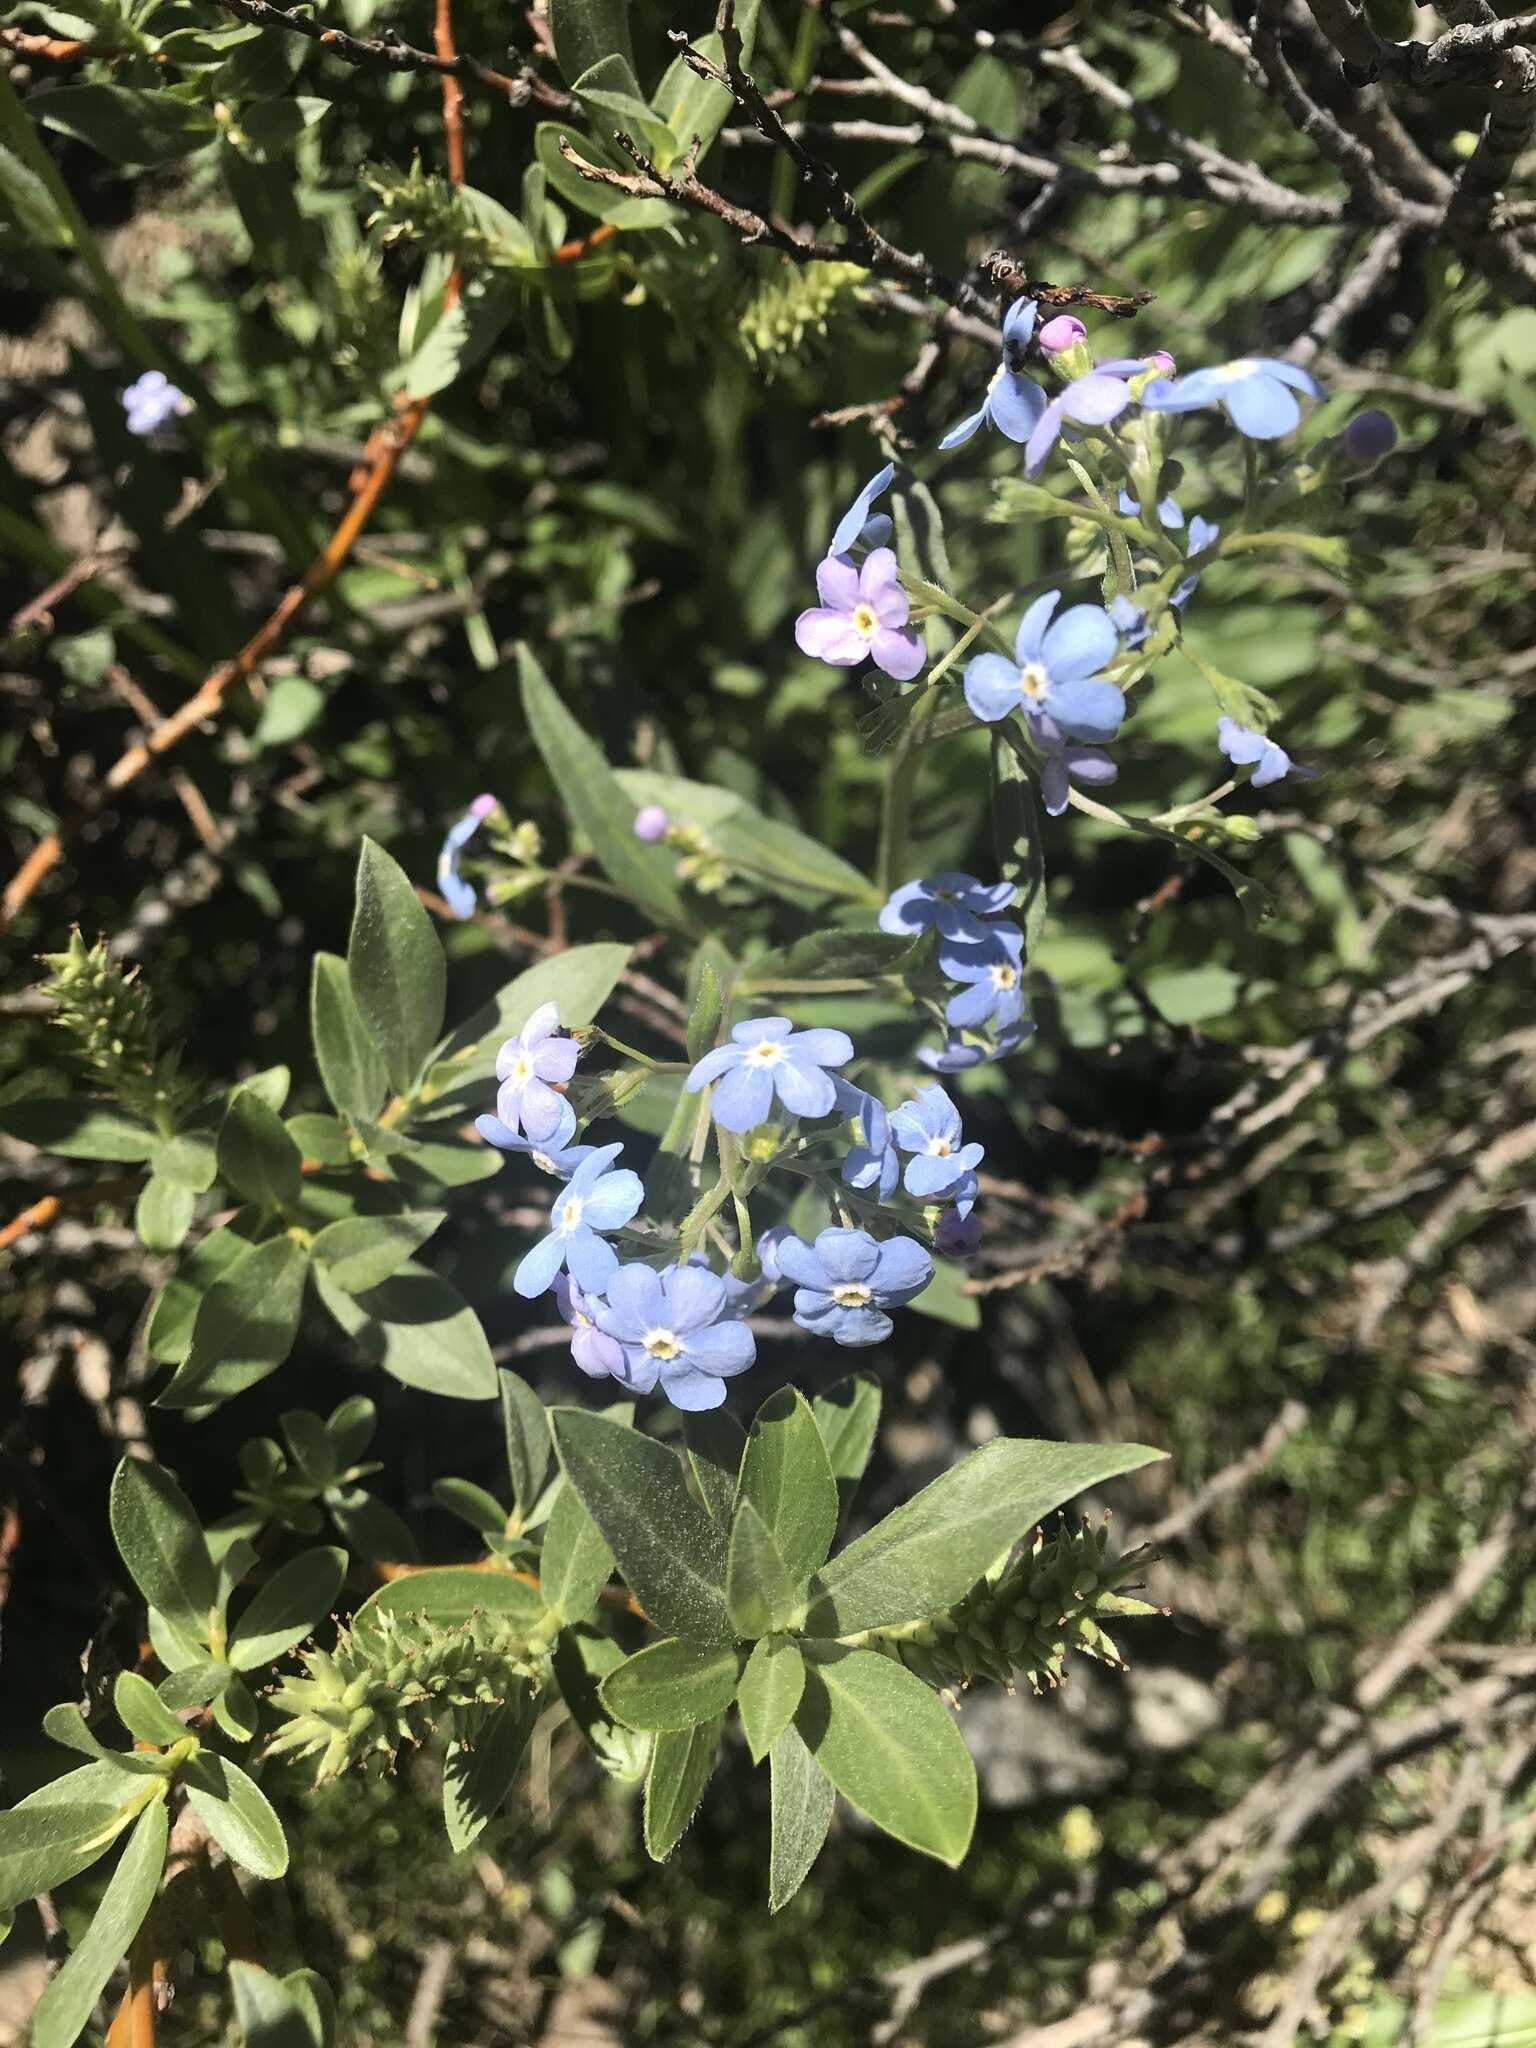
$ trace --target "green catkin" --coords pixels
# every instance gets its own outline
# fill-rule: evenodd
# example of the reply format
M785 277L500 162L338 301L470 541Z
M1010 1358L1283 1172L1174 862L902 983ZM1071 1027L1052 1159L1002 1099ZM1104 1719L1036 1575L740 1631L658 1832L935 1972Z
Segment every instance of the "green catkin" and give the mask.
M860 265L840 263L797 264L787 261L755 290L738 317L737 335L746 353L768 377L807 353L808 342L827 336L829 320L846 294L868 275Z
M41 956L51 975L46 989L57 1005L52 1021L71 1035L83 1062L98 1085L125 1108L155 1123L172 1114L184 1091L176 1076L177 1055L158 1050L158 1030L149 993L135 969L123 970L110 960L104 938L87 948L77 927L65 951Z

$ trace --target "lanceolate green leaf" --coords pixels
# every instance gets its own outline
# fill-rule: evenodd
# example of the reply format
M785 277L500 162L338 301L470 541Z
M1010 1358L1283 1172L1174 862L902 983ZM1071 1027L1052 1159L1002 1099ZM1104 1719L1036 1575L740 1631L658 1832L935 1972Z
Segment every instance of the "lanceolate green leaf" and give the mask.
M540 1555L540 1586L545 1599L567 1624L587 1620L597 1606L599 1595L613 1571L614 1554L604 1534L573 1487L561 1488L549 1518Z
M685 1414L683 1424L689 1464L703 1502L715 1521L728 1529L735 1501L746 1435L739 1423L724 1408Z
M448 1629L460 1626L478 1612L503 1615L516 1622L532 1624L541 1617L545 1604L540 1590L512 1574L463 1566L433 1566L391 1580L364 1602L353 1617L353 1628L377 1627L381 1615L425 1615L437 1628Z
M408 1259L386 1282L363 1292L351 1295L335 1286L321 1267L315 1269L316 1290L330 1313L355 1338L366 1355L403 1383L458 1400L488 1400L497 1394L496 1367L479 1317L453 1286L433 1272Z
M713 1772L722 1721L718 1718L682 1731L660 1733L655 1737L644 1802L644 1825L646 1848L653 1860L660 1862L667 1858L690 1824Z
M376 1117L388 1093L388 1077L382 1056L371 1037L354 1000L346 961L323 951L314 958L311 992L311 1030L320 1076L333 1106L345 1117L370 1121Z
M160 1142L159 1134L113 1107L85 1099L62 1097L32 1097L0 1105L0 1132L62 1156L109 1162L134 1163L147 1160Z
M377 1215L344 1216L317 1232L310 1251L334 1285L353 1295L380 1285L441 1226L448 1212L434 1208Z
M650 1754L650 1736L625 1728L610 1715L601 1698L600 1682L624 1660L624 1651L611 1637L584 1626L562 1629L551 1659L561 1694L575 1722L605 1770L622 1782L635 1783L645 1772Z
M559 69L567 84L572 84L606 54L616 53L632 66L633 60L628 19L629 0L550 0L549 17Z
M185 1767L183 1774L190 1802L215 1840L230 1858L257 1878L280 1878L288 1866L288 1849L281 1822L257 1784L237 1765L206 1748Z
M161 1699L149 1681L136 1672L119 1672L114 1684L114 1710L128 1732L138 1740L166 1747L180 1740L188 1731Z
M729 1538L726 1585L727 1601L732 1620L740 1637L752 1641L790 1624L800 1603L799 1588L803 1580L790 1576L770 1529L745 1495L737 1503Z
M931 1615L958 1601L998 1558L1049 1512L1085 1489L1158 1459L1163 1453L1141 1445L1078 1445L1027 1439L995 1439L935 1481L832 1559L813 1582L807 1633L835 1637Z
M232 1627L227 1657L235 1670L249 1670L271 1661L311 1632L330 1612L340 1590L347 1563L346 1552L334 1547L316 1547L289 1560L263 1585Z
M910 1846L954 1866L964 1857L974 1825L977 1799L975 1768L948 1708L928 1686L893 1659L872 1651L848 1650L809 1665L795 1724L816 1762L840 1792L885 1831Z
M32 2014L30 2038L34 2048L73 2048L114 1968L130 1946L155 1897L165 1863L168 1828L166 1801L156 1798L140 1815L111 1879L79 1943L44 1990Z
M231 1098L218 1137L218 1172L242 1197L262 1204L287 1205L297 1201L301 1183L302 1156L279 1116L251 1089L240 1089Z
M326 2048L324 2034L311 2025L301 1991L290 1979L279 1979L256 1965L237 1960L230 1963L229 1976L243 2048Z
M175 1480L161 1468L141 1459L123 1458L113 1478L110 1499L110 1521L115 1542L129 1572L148 1604L205 1641L218 1584L215 1569L196 1513Z
M820 1852L830 1827L835 1805L834 1788L813 1757L793 1723L784 1729L770 1751L771 1789L771 1827L769 1881L770 1911L782 1910L799 1889Z
M539 1713L539 1701L525 1682L519 1682L511 1694L475 1732L472 1744L450 1742L445 1759L443 1779L443 1810L448 1839L456 1854L470 1847L506 1799Z
M146 1331L146 1344L153 1358L169 1364L183 1364L189 1352L197 1310L209 1286L250 1250L261 1221L258 1210L242 1210L230 1223L210 1232L183 1257L157 1299Z
M601 1700L616 1719L637 1730L678 1731L718 1718L732 1702L744 1659L735 1648L707 1648L668 1638L648 1645L614 1669L601 1684Z
M365 1027L381 1053L389 1080L398 1093L408 1090L441 1031L446 991L446 965L432 922L401 867L376 843L365 837L358 867L354 913L347 958L350 989Z
M871 1373L853 1373L814 1398L812 1407L837 1485L842 1512L846 1512L873 1448L881 1407L881 1386Z
M515 1515L524 1522L543 1489L553 1451L546 1409L533 1389L513 1371L502 1367L498 1373L510 1488Z
M772 1396L753 1420L742 1461L740 1487L742 1500L751 1502L770 1533L790 1577L798 1586L826 1557L836 1529L839 1507L837 1485L814 1413L797 1390L787 1388Z
M804 1660L797 1644L786 1636L762 1638L754 1647L738 1687L737 1706L753 1763L759 1763L773 1748L791 1722L800 1702L805 1680Z
M143 1807L148 1793L143 1783L122 1772L114 1762L97 1761L63 1774L0 1815L0 1913L62 1883L96 1860Z
M688 1492L675 1454L636 1430L581 1409L557 1408L550 1413L563 1468L613 1549L619 1569L655 1626L693 1643L726 1645L736 1638L724 1597L725 1534Z
M211 1404L233 1397L267 1377L287 1358L297 1331L309 1261L308 1251L294 1238L284 1233L256 1245L208 1288L198 1309L187 1359L157 1399L157 1405L173 1408Z
M684 922L683 903L671 873L672 857L663 850L641 844L632 833L637 806L625 793L600 750L563 703L529 650L518 648L518 661L524 707L531 733L567 810L590 841L609 879L664 924Z

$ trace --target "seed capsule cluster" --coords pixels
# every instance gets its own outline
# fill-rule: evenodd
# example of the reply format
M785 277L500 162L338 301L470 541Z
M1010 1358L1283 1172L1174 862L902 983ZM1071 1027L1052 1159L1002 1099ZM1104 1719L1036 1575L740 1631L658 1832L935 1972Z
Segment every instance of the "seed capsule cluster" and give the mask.
M157 1030L149 994L134 969L124 972L110 960L104 938L87 948L78 928L74 929L66 951L41 956L52 974L48 989L58 1005L53 1020L71 1034L82 1057L101 1086L126 1107L152 1119L175 1098L175 1054L161 1056L157 1049Z

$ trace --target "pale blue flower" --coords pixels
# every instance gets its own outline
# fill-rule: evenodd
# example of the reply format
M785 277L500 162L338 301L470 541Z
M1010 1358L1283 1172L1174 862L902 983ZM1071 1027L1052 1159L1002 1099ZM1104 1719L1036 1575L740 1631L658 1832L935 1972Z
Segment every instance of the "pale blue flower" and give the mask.
M475 889L460 875L459 852L479 829L480 824L498 808L498 800L491 794L482 794L448 830L439 855L436 873L438 890L457 919L464 920L473 914L478 900Z
M1098 428L1116 419L1132 402L1129 380L1150 368L1145 359L1117 359L1101 363L1064 386L1040 413L1026 441L1025 458L1026 475L1034 479L1044 467L1063 432L1068 427Z
M1142 403L1150 411L1183 412L1219 404L1235 427L1248 438L1273 439L1292 431L1302 419L1297 391L1318 399L1326 394L1312 373L1280 359L1258 357L1240 359L1225 365L1197 370L1181 378L1156 380L1144 393Z
M1286 750L1266 735L1224 716L1218 720L1218 744L1221 752L1236 765L1254 765L1254 772L1250 780L1252 788L1264 788L1292 774L1302 779L1312 779L1317 771L1296 764Z
M1035 302L1025 298L1013 301L1002 321L1002 362L992 378L980 407L947 432L939 442L939 449L948 451L972 438L985 423L1019 444L1025 442L1048 404L1043 389L1021 375L1026 352L1039 310Z
M525 1156L540 1172L566 1182L596 1147L571 1143L576 1127L575 1115L568 1102L562 1102L564 1113L559 1127L547 1140L537 1141L518 1134L494 1115L478 1115L475 1120L477 1131L486 1141L499 1149Z
M972 714L985 723L996 723L1018 710L1049 715L1065 736L1094 744L1113 738L1124 716L1123 692L1099 672L1118 652L1119 638L1114 622L1101 607L1089 604L1072 606L1051 623L1062 593L1050 590L1030 604L1016 634L1014 661L993 652L973 657L965 669L964 692Z
M729 1043L711 1050L692 1069L685 1084L691 1093L714 1083L711 1107L715 1121L727 1131L744 1132L769 1119L775 1099L792 1116L819 1117L832 1111L836 1097L833 1079L824 1069L843 1065L855 1054L851 1040L841 1031L821 1027L797 1032L787 1018L769 1016L735 1026Z
M902 1104L891 1115L893 1138L902 1151L910 1154L903 1180L907 1192L919 1200L930 1200L951 1191L967 1174L972 1176L985 1154L980 1143L965 1144L959 1111L942 1087L935 1085L919 1090L914 1100Z
M1185 516L1176 499L1171 495L1166 495L1157 502L1156 510L1160 524L1166 529L1174 530L1182 529L1185 524ZM1122 488L1118 496L1118 509L1123 516L1134 518L1140 516L1141 505L1128 489Z
M800 612L795 623L795 638L801 652L834 666L851 667L871 657L879 669L896 680L912 680L924 666L926 650L922 635L909 625L910 601L899 580L896 556L888 547L878 547L857 568L847 555L828 555L817 565L816 576L820 605Z
M624 1366L613 1375L634 1393L649 1392L658 1385L675 1407L693 1412L716 1408L725 1400L725 1379L746 1370L755 1360L755 1339L745 1322L729 1313L726 1286L718 1274L690 1262L658 1271L641 1264L622 1265L609 1281L606 1301L595 1307L599 1327L622 1346Z
M1222 529L1197 513L1189 524L1186 548L1186 558L1196 556L1216 542ZM1169 604L1175 612L1181 613L1198 586L1204 569L1194 571L1181 580L1170 595Z
M934 1272L931 1257L913 1238L897 1237L878 1242L862 1229L833 1227L820 1231L813 1246L796 1237L787 1238L779 1252L780 1263L787 1278L795 1284L794 1322L843 1346L862 1347L883 1341L893 1327L887 1309L908 1303L928 1285Z
M839 1076L834 1078L837 1110L856 1127L856 1139L844 1158L840 1174L845 1183L860 1190L877 1189L880 1201L888 1200L900 1178L900 1161L891 1142L889 1113L878 1097Z
M126 426L134 435L143 435L156 430L172 419L191 410L191 400L157 368L145 372L120 394L127 414Z
M943 1073L958 1073L1011 1055L1037 1028L1033 1020L1021 1019L1017 1024L998 1032L990 1043L979 1042L972 1034L956 1029L949 1030L942 1048L919 1049L918 1060L932 1071Z
M1023 1015L1022 959L1024 940L1022 931L1016 925L1004 924L995 927L981 944L974 946L951 946L941 949L940 962L945 974L966 986L948 1001L945 1014L948 1025L961 1029L975 1029L989 1025L998 1030L1011 1028Z
M827 551L828 555L846 555L858 544L873 548L885 545L891 538L893 523L889 515L872 513L873 502L887 490L894 479L895 465L888 462L864 485L840 519L835 529Z
M1078 782L1101 787L1113 784L1118 776L1117 765L1109 754L1101 748L1068 740L1054 720L1047 714L1026 714L1028 729L1045 758L1041 774L1042 801L1049 816L1061 816L1069 806L1071 782Z
M990 927L982 921L1011 907L1015 894L1012 883L984 884L972 876L955 871L944 871L934 876L903 884L892 893L878 915L880 930L895 935L915 935L935 929L943 939L975 943L984 939Z
M552 1285L559 1313L571 1329L570 1349L574 1363L587 1376L597 1378L622 1375L626 1362L623 1348L618 1340L600 1329L595 1319L596 1302L588 1296L576 1281L561 1272Z
M616 1231L632 1219L645 1197L640 1177L628 1169L609 1171L624 1147L617 1143L596 1149L581 1165L552 1205L549 1234L537 1242L518 1265L513 1278L514 1289L525 1298L535 1298L548 1289L563 1266L588 1294L602 1294L618 1268L618 1256L600 1233Z
M529 1018L520 1033L504 1042L497 1055L496 1074L500 1084L495 1112L501 1124L514 1134L520 1130L541 1146L558 1136L570 1111L562 1090L574 1073L580 1052L575 1040L559 1035L558 1005L552 1001L539 1007Z

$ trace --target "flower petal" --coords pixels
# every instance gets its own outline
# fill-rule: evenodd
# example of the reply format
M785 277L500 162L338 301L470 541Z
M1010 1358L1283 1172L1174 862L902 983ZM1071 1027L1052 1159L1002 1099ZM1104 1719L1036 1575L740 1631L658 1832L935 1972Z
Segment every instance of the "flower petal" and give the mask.
M790 1046L790 1057L798 1062L808 1061L815 1066L842 1066L854 1057L854 1046L847 1034L838 1029L827 1027L812 1027L794 1033Z
M598 1305L595 1311L600 1326L620 1337L636 1343L650 1330L662 1322L666 1311L666 1301L660 1275L651 1268L638 1262L621 1266L608 1282L606 1306Z
M937 447L942 451L948 451L969 441L983 425L987 417L987 406L985 402L978 410L961 421L940 439Z
M912 680L920 673L927 660L926 643L916 628L897 631L882 625L878 627L871 639L869 650L877 666L887 675L898 681Z
M1052 687L1048 698L1050 713L1066 734L1073 738L1095 743L1112 739L1118 731L1124 715L1125 701L1123 694L1115 685L1101 678L1084 677L1071 679Z
M863 486L841 518L833 534L828 551L830 555L845 555L858 539L870 517L870 508L874 500L884 493L894 479L895 463L887 463Z
M1282 383L1315 398L1322 398L1326 395L1324 388L1310 371L1283 359L1260 357L1249 359L1257 366Z
M726 1390L723 1379L695 1369L682 1361L675 1361L661 1368L661 1389L675 1408L688 1413L704 1412L720 1407L726 1398Z
M1105 424L1117 417L1132 402L1128 386L1122 378L1093 371L1069 384L1060 395L1059 401L1065 418L1079 425L1092 426Z
M732 1069L716 1085L712 1101L712 1111L716 1122L727 1130L739 1133L747 1131L768 1119L772 1109L773 1085L770 1070L762 1067L749 1067L743 1064Z
M828 1331L834 1342L846 1348L864 1348L883 1341L890 1335L893 1325L890 1317L877 1308L867 1306L858 1308L835 1307L833 1320Z
M1072 606L1059 617L1044 636L1040 657L1054 684L1097 674L1118 650L1119 638L1115 625L1101 607L1089 604Z
M1032 478L1043 468L1060 436L1063 416L1060 398L1048 404L1031 432L1025 448L1026 475Z
M878 1254L877 1242L866 1232L857 1228L833 1227L819 1232L815 1245L816 1256L833 1283L863 1281L874 1269Z
M585 1195L582 1220L594 1230L611 1231L620 1228L634 1216L644 1200L644 1186L637 1174L626 1168L602 1176Z
M1292 392L1274 378L1262 373L1230 384L1224 392L1225 408L1234 425L1249 438L1268 439L1281 437L1299 425L1301 415L1299 403Z
M912 1238L896 1237L881 1244L874 1278L878 1293L883 1300L901 1302L909 1300L929 1284L933 1275L933 1263L927 1251Z
M1023 615L1015 637L1015 658L1020 667L1040 658L1042 646L1047 628L1062 595L1059 590L1045 592L1034 600Z
M827 1115L835 1107L835 1093L831 1077L813 1062L800 1063L795 1057L793 1043L790 1057L771 1070L772 1085L785 1109L796 1116L817 1117Z
M805 1289L828 1292L831 1277L813 1247L800 1238L790 1235L781 1240L777 1247L776 1259L782 1278Z
M999 379L991 393L991 422L1010 440L1019 444L1026 444L1048 405L1046 394L1037 384L1015 372L1009 372Z
M796 643L802 653L831 665L852 666L864 660L869 652L868 643L842 611L812 607L797 616L794 630Z
M709 1083L715 1081L732 1068L740 1064L744 1056L743 1048L735 1043L717 1047L704 1055L691 1069L686 1082L687 1091L697 1092Z
M1041 790L1042 800L1047 816L1060 817L1069 807L1070 795L1069 776L1063 757L1055 753L1046 761L1041 774ZM949 1023L959 1023L963 1021L954 1015L952 1006L946 1013Z
M986 653L972 658L964 672L964 693L967 704L975 717L985 723L997 723L1017 709L1022 700L1022 686L1019 668L1005 657L994 653Z
M707 1267L692 1264L670 1269L663 1283L666 1299L666 1326L682 1332L698 1332L719 1317L725 1304L725 1288L723 1280Z
M573 1277L590 1293L604 1293L619 1269L618 1257L611 1244L591 1230L581 1226L566 1241L566 1262Z
M564 1097L538 1079L530 1079L522 1088L519 1104L522 1126L529 1138L541 1144L551 1140L560 1129L568 1106ZM505 1115L500 1106L505 1089L498 1096L498 1113Z
M712 1373L729 1376L747 1369L756 1359L756 1345L754 1335L744 1322L737 1320L723 1320L689 1333L684 1353L690 1363L697 1363Z
M850 614L860 600L860 578L858 569L846 555L839 553L826 556L817 565L815 573L818 592L822 605L845 615Z
M534 1245L521 1261L513 1276L513 1288L524 1299L534 1299L546 1292L564 1262L568 1240L560 1234L552 1233Z
M880 911L878 918L879 929L888 933L903 935L927 929L933 920L925 882L914 881L902 885L894 891Z

